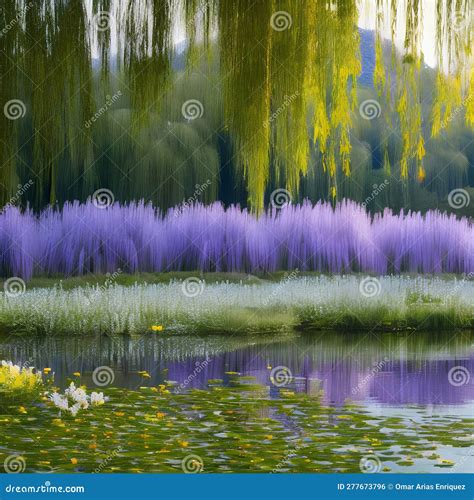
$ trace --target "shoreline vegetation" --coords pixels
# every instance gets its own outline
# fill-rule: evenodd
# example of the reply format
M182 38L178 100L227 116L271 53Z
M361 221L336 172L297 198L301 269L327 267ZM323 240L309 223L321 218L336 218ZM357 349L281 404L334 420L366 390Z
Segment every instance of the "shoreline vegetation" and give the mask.
M450 331L456 329L474 329L474 283L469 276L444 275L425 277L407 275L374 277L363 275L334 276L295 272L291 273L274 273L263 276L219 273L161 273L157 274L77 277L61 280L53 278L35 278L22 290L13 292L3 291L0 298L0 333L17 335L80 335L101 334L105 335L242 334L270 334L297 331L337 330L342 331Z

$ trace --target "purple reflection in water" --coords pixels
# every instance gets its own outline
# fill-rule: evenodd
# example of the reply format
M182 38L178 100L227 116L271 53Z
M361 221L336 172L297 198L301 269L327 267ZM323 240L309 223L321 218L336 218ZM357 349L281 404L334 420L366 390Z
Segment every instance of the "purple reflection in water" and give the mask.
M169 379L181 385L181 390L193 388L207 388L209 379L229 379L225 372L235 372L255 377L258 383L272 387L271 395L278 396L278 389L270 382L270 374L279 367L286 367L294 378L285 387L294 391L316 394L322 389L326 403L339 406L349 399L360 402L369 400L392 405L418 404L423 405L460 405L474 400L474 354L470 335L409 335L365 336L359 337L355 334L324 333L262 342L251 342L246 338L236 339L214 336L205 338L189 337L158 338L149 336L135 340L125 337L115 339L99 338L72 338L0 339L0 358L31 366L52 368L57 386L64 386L74 372L82 372L81 382L93 388L92 373L96 367L109 366L115 371L114 385L133 389L143 385L158 385ZM461 379L448 376L455 367L460 367ZM152 376L145 380L137 373L144 369Z
M172 362L168 364L169 379L184 384L189 388L206 388L208 379L224 379L226 372L237 372L255 377L259 383L271 386L270 375L271 371L270 367L286 366L297 380L285 385L286 388L300 392L314 393L319 389L324 390L324 398L327 403L340 406L345 400L364 401L368 399L374 399L379 402L393 405L412 404L430 404L449 405L462 404L474 399L474 384L470 374L474 374L474 359L424 360L409 361L403 360L382 360L363 365L352 359L323 363L319 363L307 356L296 367L277 359L270 365L261 357L246 360L239 351L213 357L204 367L201 360L190 360L182 362ZM458 366L464 367L469 376L465 384L453 385L450 381L448 375L451 369ZM197 366L201 368L197 374Z

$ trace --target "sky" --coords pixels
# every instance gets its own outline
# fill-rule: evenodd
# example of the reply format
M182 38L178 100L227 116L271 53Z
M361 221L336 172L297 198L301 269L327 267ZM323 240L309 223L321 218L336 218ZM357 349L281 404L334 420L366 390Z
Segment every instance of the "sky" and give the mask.
M436 17L435 0L423 0L423 21L422 50L426 64L432 67L437 66L436 45ZM375 7L374 9L375 0L363 0L359 18L359 27L363 29L375 30ZM399 1L399 8L395 43L398 49L402 50L405 33L405 11L400 7L405 3L404 0ZM391 39L391 32L389 23L386 23L382 32L384 37L389 40ZM384 18L389 19L388 8Z
M436 45L436 0L422 0L423 4L423 19L422 50L424 57L425 63L432 67L437 66ZM360 0L359 20L358 24L361 29L375 30L375 0ZM404 6L407 0L398 0L399 6L395 44L402 51L405 32L405 11ZM185 40L185 30L184 21L177 15L175 19L174 30L173 28L175 45L182 44ZM111 22L112 36L112 53L116 52L117 46L115 32L115 22L112 18ZM382 32L384 37L389 40L391 37L390 26L387 22ZM96 47L93 52L93 58L99 57ZM389 20L388 6L387 2L385 18Z

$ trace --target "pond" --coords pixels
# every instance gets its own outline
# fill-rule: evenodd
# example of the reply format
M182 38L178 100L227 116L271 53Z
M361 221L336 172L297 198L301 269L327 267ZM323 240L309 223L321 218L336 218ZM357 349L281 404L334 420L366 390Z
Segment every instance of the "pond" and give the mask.
M330 332L307 334L288 333L279 337L170 336L164 332L138 337L0 338L0 357L26 366L51 367L56 387L64 388L72 381L103 392L111 398L102 408L79 414L79 418L60 416L48 403L32 405L19 415L13 406L4 411L5 434L0 437L0 453L29 456L30 470L81 471L100 467L100 471L182 471L184 460L191 455L191 467L206 471L283 472L287 471L356 472L362 470L416 472L445 471L466 472L472 470L472 438L474 386L471 376L474 369L472 333L464 331L448 334L341 334ZM24 418L28 420L29 436L16 435ZM77 443L86 438L81 448Z

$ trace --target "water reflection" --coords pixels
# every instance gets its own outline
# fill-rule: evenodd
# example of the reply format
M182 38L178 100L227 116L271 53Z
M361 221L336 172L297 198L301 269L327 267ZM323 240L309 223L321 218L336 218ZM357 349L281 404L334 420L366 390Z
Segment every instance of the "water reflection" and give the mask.
M99 366L111 366L115 373L115 385L132 388L142 385L156 385L168 380L176 381L183 388L205 388L209 379L226 379L226 372L235 372L256 377L260 383L272 386L269 376L281 367L287 368L293 377L287 388L314 394L322 389L327 403L338 406L348 399L394 405L420 404L425 405L460 405L474 400L474 358L472 333L462 332L445 335L422 334L418 332L410 334L370 335L329 333L306 335L289 335L279 338L184 337L148 336L137 339L125 338L48 338L40 339L0 338L0 358L33 366L53 368L58 385L64 385L73 372L80 371L86 384L92 385L91 373ZM448 375L459 369L464 376L460 383ZM136 372L144 370L150 374L152 378L145 380Z

